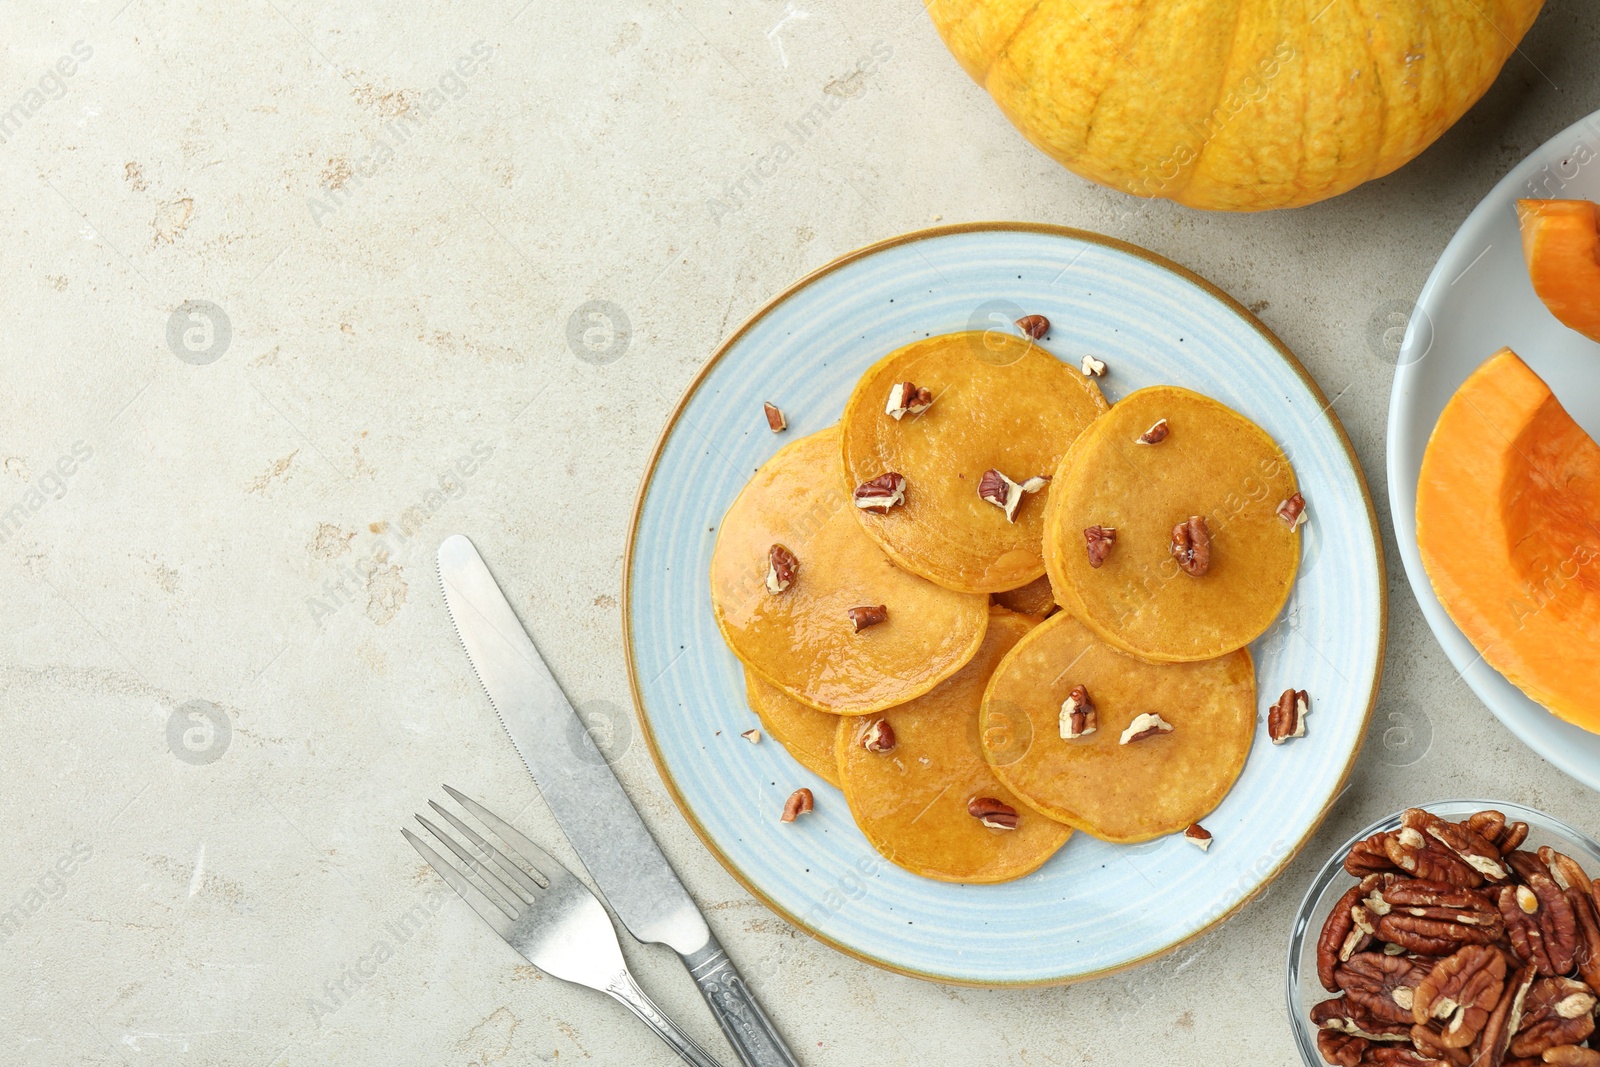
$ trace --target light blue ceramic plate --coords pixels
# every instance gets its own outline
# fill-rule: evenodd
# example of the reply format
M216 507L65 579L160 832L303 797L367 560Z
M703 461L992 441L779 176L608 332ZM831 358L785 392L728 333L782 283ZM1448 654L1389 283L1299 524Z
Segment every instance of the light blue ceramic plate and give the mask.
M1288 351L1241 306L1196 276L1144 250L1093 234L1043 226L988 224L921 231L855 252L800 281L744 325L715 354L668 423L640 494L625 572L624 615L633 687L645 735L667 786L705 843L750 891L810 935L864 960L917 977L975 985L1058 983L1105 974L1168 951L1229 916L1273 879L1317 826L1345 780L1363 737L1377 689L1385 637L1385 582L1371 502L1344 434L1320 390ZM1043 313L1054 325L1043 346L1074 365L1088 352L1109 364L1103 387L1111 400L1146 384L1175 383L1214 396L1260 423L1290 454L1309 505L1301 575L1282 619L1254 646L1262 713L1291 684L1313 696L1307 738L1277 748L1261 739L1232 793L1205 822L1216 843L1205 855L1179 838L1123 847L1077 835L1037 873L998 887L950 885L919 878L882 860L855 828L842 797L769 742L754 747L738 736L756 722L744 701L741 668L720 637L710 606L708 568L719 520L752 473L784 443L834 424L857 377L880 356L918 337L973 328L1005 328L1022 313ZM816 813L788 826L777 821L786 796L803 784L817 794ZM787 412L789 432L771 434L761 412L767 399Z
M1460 227L1437 262L1410 316L1396 316L1407 323L1392 390L1388 426L1388 480L1393 520L1401 559L1423 613L1452 663L1484 703L1510 731L1549 762L1592 789L1600 790L1600 737L1555 717L1489 665L1443 609L1423 568L1416 537L1415 514L1420 467L1429 436L1446 403L1473 370L1502 347L1509 346L1548 383L1567 411L1592 435L1600 431L1600 393L1594 374L1600 346L1555 320L1534 292L1522 251L1515 202L1519 198L1600 199L1600 111L1561 132L1520 163L1495 186Z

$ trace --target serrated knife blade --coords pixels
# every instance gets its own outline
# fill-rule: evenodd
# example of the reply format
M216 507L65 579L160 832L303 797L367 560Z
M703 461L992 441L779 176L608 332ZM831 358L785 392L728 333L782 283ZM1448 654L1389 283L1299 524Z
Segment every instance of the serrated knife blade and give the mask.
M703 917L638 814L471 541L459 533L443 540L438 551L439 575L447 610L470 662L497 715L568 840L612 908L632 935L642 942L667 944L680 955L746 1067L799 1067L712 934Z

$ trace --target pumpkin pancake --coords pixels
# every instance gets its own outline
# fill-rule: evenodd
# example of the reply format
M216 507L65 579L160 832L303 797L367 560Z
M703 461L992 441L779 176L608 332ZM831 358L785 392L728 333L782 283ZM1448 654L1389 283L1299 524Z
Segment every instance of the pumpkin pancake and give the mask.
M1042 619L1054 613L1058 608L1047 576L1043 576L1024 586L1011 590L991 594L991 602L1016 612Z
M1298 492L1294 474L1285 455L1260 427L1220 403L1186 389L1162 385L1130 393L1083 435L1057 470L1046 509L1045 560L1056 601L1111 645L1158 663L1209 660L1244 646L1264 632L1286 603L1298 567L1300 535L1277 513L1280 505ZM1172 551L1179 524L1192 529L1191 517L1201 518L1209 535L1209 566L1182 568ZM1086 534L1093 526L1116 531L1099 567L1092 564ZM1140 443L1141 436L1161 437L1158 443Z
M753 671L746 669L745 678L748 705L757 715L771 740L781 744L794 759L835 787L840 785L836 756L836 729L841 717L817 710L794 699L761 678Z
M900 566L950 589L965 592L996 592L1020 587L1045 574L1041 551L1044 505L1050 486L1021 494L1010 522L1005 508L978 495L985 473L992 470L1018 484L1053 472L1072 441L1108 406L1095 383L1023 337L991 331L945 335L912 343L883 358L863 375L852 393L841 422L841 447L847 491L892 471L905 478L904 501L883 512L856 509L862 525ZM926 391L925 410L914 395L898 399L901 418L887 412L904 382Z
M1245 765L1255 730L1255 687L1252 659L1244 648L1204 662L1157 664L1140 660L1099 641L1087 627L1063 610L1027 634L996 668L983 699L979 735L995 775L1033 810L1111 842L1132 843L1182 831L1211 812L1231 788ZM1061 709L1077 685L1084 687L1097 719L1096 729L1070 740L1062 738ZM1157 715L1173 729L1123 744L1121 738L1141 715Z
M995 607L983 646L968 665L928 694L882 714L893 732L894 746L885 752L868 751L862 737L874 724L871 720L841 720L837 728L837 758L842 787L855 820L873 847L890 861L920 876L948 882L991 883L1016 879L1038 868L1068 840L1069 827L1028 811L987 765L977 744L978 706L992 669L1032 626L1032 620ZM971 813L971 803L987 797L1015 812L1015 829L993 829Z
M897 568L860 526L848 493L839 485L837 429L829 429L788 444L763 465L734 501L719 530L710 568L712 602L718 625L730 648L747 667L804 704L837 714L867 714L923 694L962 667L979 648L988 620L987 597L954 592ZM787 552L796 565L786 583L772 562L774 545ZM880 606L886 617L874 624L875 610ZM783 589L773 592L768 578Z

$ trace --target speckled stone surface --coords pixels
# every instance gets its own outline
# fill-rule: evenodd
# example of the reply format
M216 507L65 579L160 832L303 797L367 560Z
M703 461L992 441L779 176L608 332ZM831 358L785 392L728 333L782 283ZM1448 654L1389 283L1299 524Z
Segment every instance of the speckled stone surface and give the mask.
M938 221L1029 219L1081 226L1139 243L1195 269L1250 305L1295 350L1331 397L1359 452L1393 553L1382 474L1393 330L1455 227L1502 172L1553 133L1600 105L1593 9L1581 0L1554 0L1493 89L1456 129L1409 168L1333 202L1287 214L1227 217L1134 200L1084 184L1029 147L949 58L917 3L592 4L120 0L8 4L0 84L3 350L0 366L0 843L0 1059L9 1065L677 1063L620 1007L525 967L425 870L397 829L446 780L489 798L570 859L456 646L437 592L431 551L445 533L468 532L492 562L571 697L602 726L626 788L807 1067L1294 1062L1281 996L1285 935L1299 895L1324 854L1357 826L1409 802L1464 794L1518 799L1600 834L1593 796L1523 749L1473 697L1434 644L1391 553L1391 627L1386 684L1355 776L1320 835L1271 890L1218 931L1143 969L1078 987L1004 992L943 988L883 973L815 944L755 903L700 846L664 791L630 718L617 596L632 493L663 419L722 336L793 279L860 245ZM671 954L628 946L643 985L729 1064L735 1063Z

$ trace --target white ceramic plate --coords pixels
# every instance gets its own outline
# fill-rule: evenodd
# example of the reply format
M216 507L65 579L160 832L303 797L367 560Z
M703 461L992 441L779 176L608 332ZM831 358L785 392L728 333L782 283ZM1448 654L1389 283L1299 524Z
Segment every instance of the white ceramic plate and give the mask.
M725 343L696 380L668 424L641 489L625 568L624 627L641 727L669 790L706 844L750 891L807 933L860 958L917 977L983 986L1064 982L1106 973L1157 956L1223 920L1278 874L1320 821L1348 774L1370 717L1384 646L1385 582L1370 499L1347 442L1319 389L1282 345L1244 309L1204 281L1151 253L1096 235L1044 226L974 225L913 233L846 256L778 296ZM741 668L719 636L710 605L708 565L721 517L754 470L786 442L834 424L858 376L882 355L916 338L976 327L1007 329L1024 312L1045 314L1054 325L1043 346L1074 364L1091 352L1110 365L1103 385L1111 400L1144 385L1173 382L1216 397L1262 424L1289 453L1309 504L1301 576L1283 617L1254 647L1262 709L1291 684L1313 695L1307 738L1280 747L1258 742L1234 790L1205 822L1217 842L1207 855L1177 836L1136 846L1110 845L1078 834L1037 873L994 887L954 885L919 878L881 859L855 828L842 795L803 769L776 744L750 745L738 735L756 722L745 704ZM803 784L816 792L816 811L793 825L777 821L786 796ZM762 416L764 399L785 409L790 429L774 436Z
M1600 346L1557 322L1534 292L1522 253L1515 203L1519 198L1600 199L1600 112L1563 131L1518 165L1487 195L1458 230L1431 273L1407 325L1392 391L1388 427L1388 478L1394 526L1404 567L1425 616L1447 655L1477 695L1511 732L1559 769L1593 789L1600 790L1600 737L1556 718L1485 663L1440 605L1421 563L1415 532L1416 490L1427 440L1446 402L1471 372L1503 346L1510 346L1549 384L1563 405L1589 434L1600 432Z

